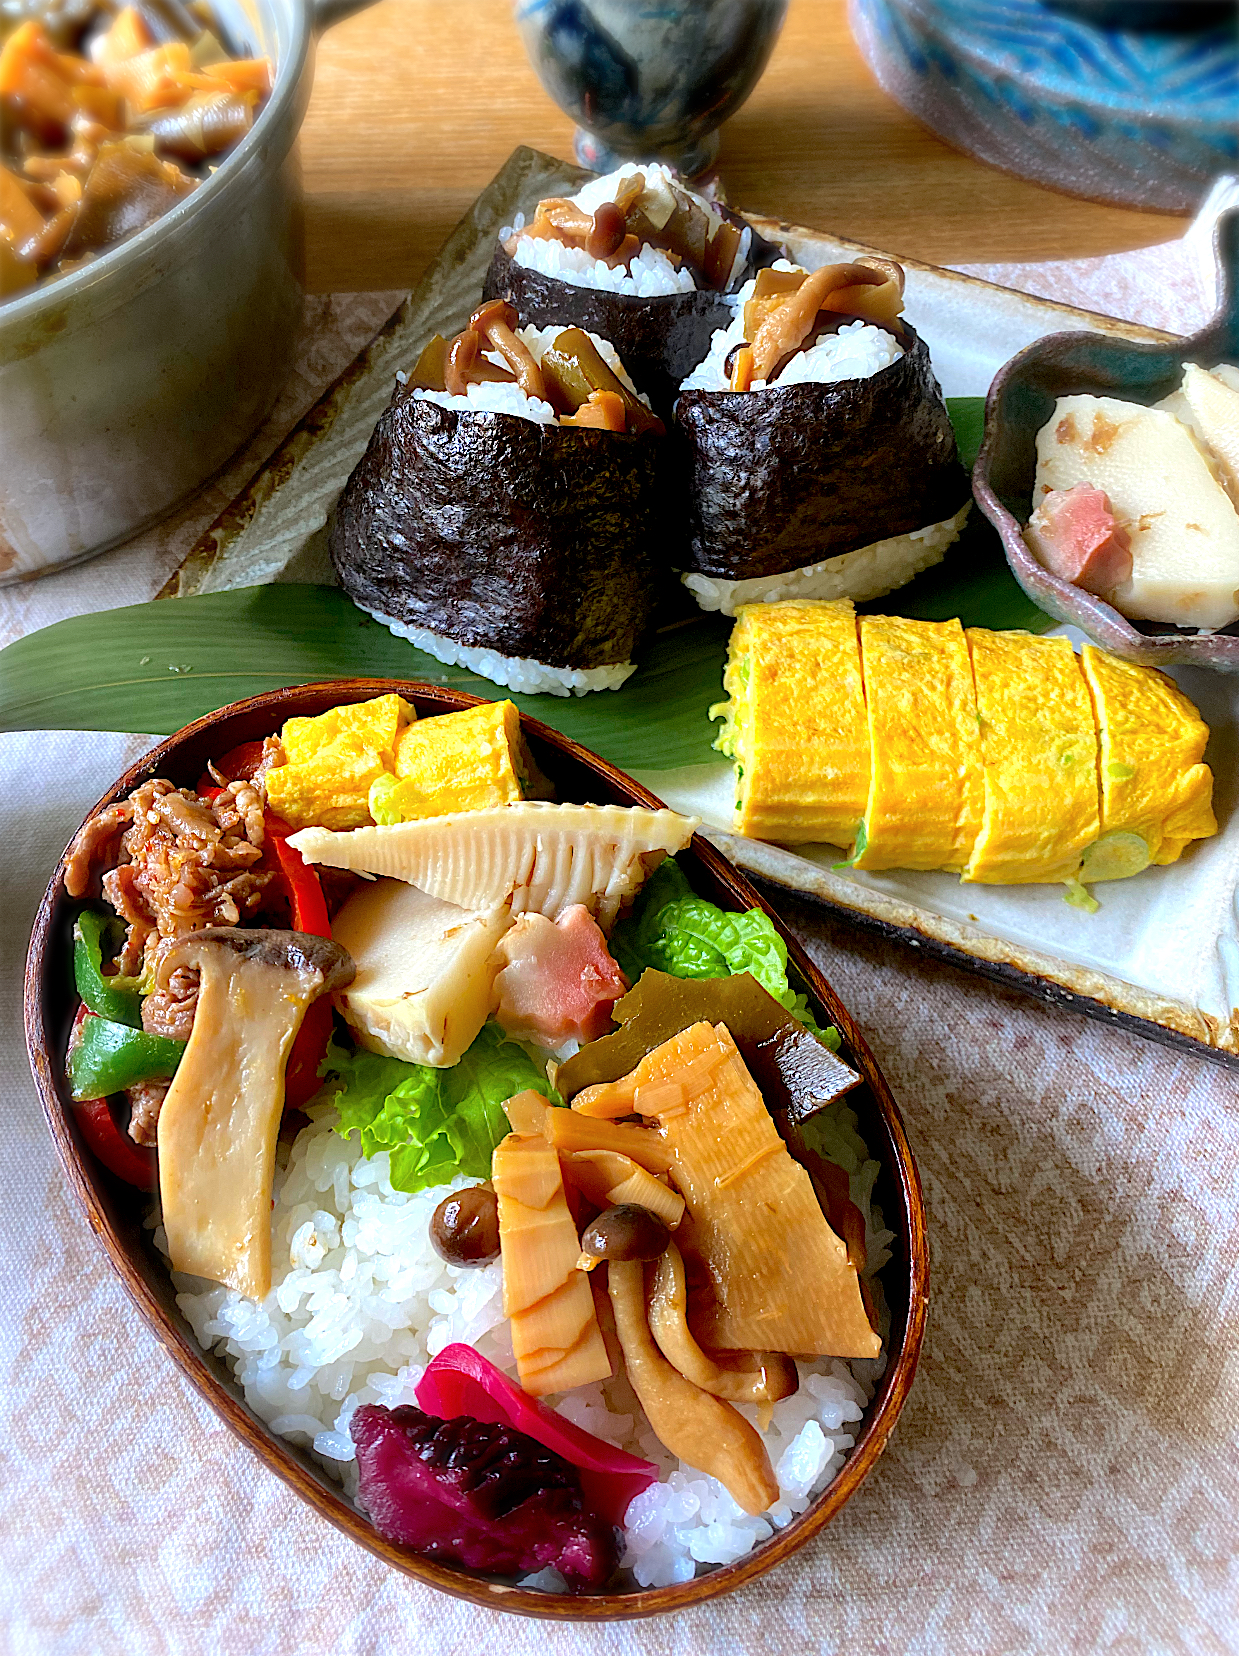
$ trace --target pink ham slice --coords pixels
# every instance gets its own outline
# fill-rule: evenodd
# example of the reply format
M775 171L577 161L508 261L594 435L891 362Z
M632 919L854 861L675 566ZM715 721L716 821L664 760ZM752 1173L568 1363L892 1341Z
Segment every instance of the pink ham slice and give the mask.
M502 965L495 980L492 1001L495 1017L508 1035L557 1049L571 1038L583 1044L611 1032L611 1006L627 992L628 984L609 953L601 930L582 904L569 906L555 923L535 912L522 913L497 946L496 955Z
M1090 483L1080 483L1066 490L1053 490L1044 497L1024 529L1024 539L1040 562L1051 572L1089 592L1106 598L1132 576L1132 560L1129 531L1116 520L1106 493Z

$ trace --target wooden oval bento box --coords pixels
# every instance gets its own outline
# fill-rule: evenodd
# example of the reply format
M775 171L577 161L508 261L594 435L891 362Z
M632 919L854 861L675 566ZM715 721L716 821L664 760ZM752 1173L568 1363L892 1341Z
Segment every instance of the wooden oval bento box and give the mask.
M67 1176L114 1267L157 1338L208 1403L268 1467L326 1519L397 1570L461 1599L535 1617L590 1621L646 1616L677 1610L732 1590L760 1576L801 1547L835 1516L873 1467L887 1441L914 1379L928 1306L928 1251L920 1180L897 1107L863 1037L827 981L760 896L700 833L680 858L697 893L727 910L764 908L787 944L793 986L809 994L822 1021L835 1024L843 1037L843 1054L862 1075L865 1084L849 1097L881 1173L874 1194L896 1239L881 1279L891 1315L888 1366L858 1432L856 1446L837 1477L808 1509L748 1555L685 1583L651 1589L558 1596L496 1582L459 1568L442 1565L385 1542L309 1454L277 1436L247 1407L222 1358L202 1352L177 1306L170 1275L142 1223L148 1198L106 1173L84 1147L74 1120L65 1078L64 1051L73 1014L71 917L75 905L64 889L64 858L51 878L32 931L25 986L25 1024L33 1074ZM335 705L397 692L414 704L420 717L473 706L478 698L445 688L387 680L349 679L273 691L206 715L159 745L118 780L95 810L117 801L154 774L191 786L212 756L273 732L291 715L317 715ZM657 807L654 796L615 768L535 719L522 719L532 755L565 801Z

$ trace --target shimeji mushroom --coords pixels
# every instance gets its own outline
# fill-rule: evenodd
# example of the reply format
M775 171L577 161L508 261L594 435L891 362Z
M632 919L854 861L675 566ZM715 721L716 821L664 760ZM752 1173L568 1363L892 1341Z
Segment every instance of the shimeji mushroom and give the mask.
M274 929L209 928L184 936L166 953L159 970L160 987L180 968L197 969L200 983L191 1036L160 1113L157 1132L162 1215L173 1269L222 1283L258 1300L269 1291L271 1274L270 1216L276 1144L284 1101L285 1063L307 1008L317 997L351 983L355 967L345 950L329 939Z

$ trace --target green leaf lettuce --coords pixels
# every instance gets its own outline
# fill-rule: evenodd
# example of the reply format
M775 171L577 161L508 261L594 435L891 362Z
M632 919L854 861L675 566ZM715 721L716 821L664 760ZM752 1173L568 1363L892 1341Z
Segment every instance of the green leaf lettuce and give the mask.
M632 983L648 966L681 978L710 979L748 971L782 1006L833 1049L839 1046L838 1031L819 1027L808 1008L806 997L795 993L788 984L786 947L768 915L756 908L740 914L726 912L694 894L674 857L665 858L648 882L627 917L616 926L610 941L611 953Z
M511 1129L501 1105L514 1094L530 1089L556 1099L544 1073L521 1045L506 1039L498 1024L487 1023L457 1065L443 1070L416 1065L360 1049L350 1052L333 1040L320 1071L340 1087L335 1102L340 1119L337 1130L344 1137L358 1131L364 1156L390 1151L392 1187L410 1194L449 1181L458 1174L479 1178L489 1177L492 1149Z

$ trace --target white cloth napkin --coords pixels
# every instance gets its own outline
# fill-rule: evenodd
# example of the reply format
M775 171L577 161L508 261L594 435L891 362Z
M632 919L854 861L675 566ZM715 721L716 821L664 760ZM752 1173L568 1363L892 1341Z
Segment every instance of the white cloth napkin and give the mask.
M844 1652L856 1656L1117 1650L1216 1653L1239 1649L1234 1561L1239 1552L1239 1364L1233 1325L1239 1266L1239 1140L1233 1074L894 951L789 903L788 911L864 1028L903 1108L925 1183L933 1248L933 1314L918 1381L893 1440L873 1476L818 1542L746 1592L667 1621L580 1628L499 1618L415 1586L339 1536L263 1469L196 1397L125 1298L63 1182L26 1067L19 1002L26 937L48 871L91 803L146 745L147 737L39 733L0 737L0 825L7 923L0 931L0 1120L0 1650L28 1656L373 1656L396 1649L459 1656L497 1647L518 1656ZM0 642L79 612L151 598L199 533L394 305L390 295L319 300L294 385L248 453L171 521L93 564L0 594ZM1232 179L1216 192L1181 244L1070 265L972 267L993 280L1186 332L1210 309L1203 248ZM1156 310L1187 268L1197 289Z

